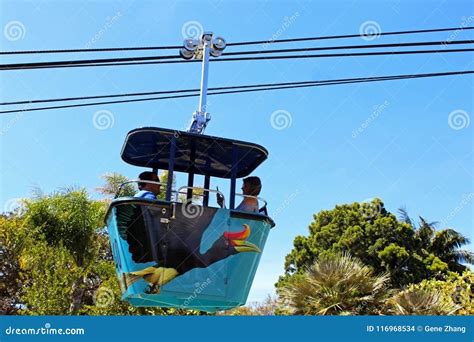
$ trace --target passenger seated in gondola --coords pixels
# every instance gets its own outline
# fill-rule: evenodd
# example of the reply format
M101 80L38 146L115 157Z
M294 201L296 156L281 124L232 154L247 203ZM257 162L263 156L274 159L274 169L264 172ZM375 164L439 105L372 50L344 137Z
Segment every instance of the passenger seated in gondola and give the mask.
M140 191L136 193L134 197L149 199L155 199L160 193L160 184L149 183L143 182L138 182L138 187ZM155 172L145 171L140 174L139 177L140 180L159 182L160 180L158 176Z
M255 197L259 195L262 187L261 182L259 177L248 177L243 180L243 184L242 188L243 195L250 196L256 196L254 197L245 197L239 205L235 208L236 210L252 212L259 213L259 206L258 201ZM224 198L219 194L217 194L217 202L219 206L224 207Z

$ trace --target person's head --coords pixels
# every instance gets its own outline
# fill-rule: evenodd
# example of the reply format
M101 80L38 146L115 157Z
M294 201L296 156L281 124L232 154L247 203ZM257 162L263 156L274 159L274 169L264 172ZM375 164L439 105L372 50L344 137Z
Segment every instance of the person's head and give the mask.
M160 186L161 185L157 184L142 182L138 182L138 186L139 190L149 191L152 192L156 195L160 194ZM142 172L139 176L139 179L142 180L158 182L160 181L158 175L154 172L148 171L144 171L146 172Z
M243 178L243 183L242 190L244 195L254 196L258 196L260 193L262 185L259 177L248 177L244 179Z

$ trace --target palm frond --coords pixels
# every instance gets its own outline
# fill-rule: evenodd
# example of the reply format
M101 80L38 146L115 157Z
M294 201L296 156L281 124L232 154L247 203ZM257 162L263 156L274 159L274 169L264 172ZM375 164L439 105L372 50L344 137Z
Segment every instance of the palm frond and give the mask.
M406 208L407 207L402 207L398 209L399 216L399 220L408 224L414 227L412 219L410 217Z
M444 298L439 290L410 289L410 290L402 291L386 301L387 313L397 315L452 315L462 307Z

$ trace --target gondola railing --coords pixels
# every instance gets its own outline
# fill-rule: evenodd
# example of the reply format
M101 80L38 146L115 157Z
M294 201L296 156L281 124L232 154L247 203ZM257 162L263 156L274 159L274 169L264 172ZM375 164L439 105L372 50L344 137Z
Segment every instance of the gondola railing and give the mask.
M206 192L209 193L215 193L223 197L224 199L224 194L220 191L219 190L207 189L201 187L181 186L176 193L177 195L181 194L183 195L187 195L189 189L190 190L195 190L198 192L196 193L193 192L193 196L204 197ZM179 198L176 198L177 203L179 200ZM185 200L189 202L189 199ZM203 193L198 193L201 192Z
M156 184L166 187L167 183L160 182L147 180L133 179L135 180L130 180L123 183L122 182L114 196L114 199L118 198L121 192L125 185L133 183L141 183Z

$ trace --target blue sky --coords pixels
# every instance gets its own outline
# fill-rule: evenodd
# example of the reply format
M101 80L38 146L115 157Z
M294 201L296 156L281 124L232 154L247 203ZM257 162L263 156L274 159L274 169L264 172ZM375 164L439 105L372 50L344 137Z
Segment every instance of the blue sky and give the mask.
M413 217L421 215L432 221L441 221L473 239L473 124L469 124L473 111L473 76L439 78L347 85L209 97L212 119L205 133L259 143L270 151L269 159L254 173L263 179L262 196L267 199L277 225L270 235L249 297L250 301L260 300L273 291L273 285L283 270L284 259L296 235L305 235L313 214L336 205L380 197L391 212L404 205ZM185 31L201 26L231 42L326 35L359 33L361 27L379 26L382 32L447 27L474 26L474 7L470 1L228 1L2 1L0 6L2 33L0 37L1 50L50 49L180 45ZM83 186L92 191L101 184L100 175L113 170L134 178L140 170L121 161L119 153L126 133L135 127L150 126L184 129L197 105L197 99L193 98L2 115L0 119L0 205L7 208L14 199L30 196L33 186L48 192L69 185ZM200 80L200 65L190 64L10 71L1 71L0 98L5 101L191 88L198 88ZM219 63L211 64L209 87L218 86L449 71L473 69L473 54L456 54L389 56ZM458 30L453 36L447 32L408 36L382 36L370 41L376 43L471 39L473 32ZM82 54L2 57L2 63L139 55L134 53ZM364 39L353 39L290 44L276 47L324 46L350 44L368 44ZM110 122L100 130L94 116L97 111L108 111ZM275 113L289 119L282 129L275 129L270 117ZM6 29L19 21L17 33ZM217 182L221 190L227 188L224 182ZM228 47L229 52L245 49Z

